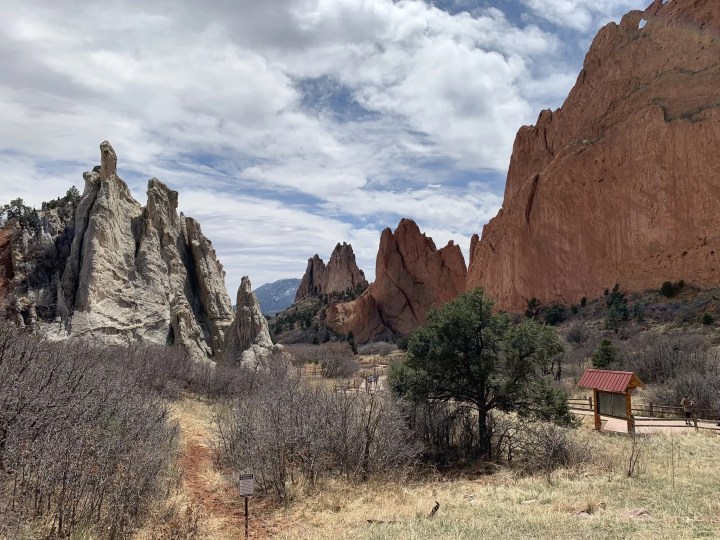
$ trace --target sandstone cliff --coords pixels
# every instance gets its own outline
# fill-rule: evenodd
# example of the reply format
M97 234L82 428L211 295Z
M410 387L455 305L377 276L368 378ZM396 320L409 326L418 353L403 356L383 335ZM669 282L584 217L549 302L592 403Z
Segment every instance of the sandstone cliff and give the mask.
M33 306L51 291L56 295L52 307L39 318L46 321L56 320L62 328L58 335L93 339L109 344L128 344L136 341L185 346L199 357L209 357L221 352L233 316L231 304L224 285L224 272L211 245L195 221L177 213L178 194L153 177L148 183L147 204L144 208L133 199L127 186L116 174L117 158L110 144L104 141L101 145L101 166L84 175L86 186L69 225L60 234L61 219L53 224L53 213L45 213L42 232L36 234L24 229L20 238L30 236L13 256L14 291ZM25 264L37 272L39 261L26 246L33 242L57 246L62 237L68 249L61 253L56 249L57 272L40 287L35 287L22 270ZM28 310L25 322L34 323L32 310Z
M322 259L316 253L312 258L308 259L308 263L306 271L302 278L295 297L295 303L305 298L313 296L319 296L321 293L322 279L326 268Z
M438 251L432 239L421 233L417 225L412 220L402 219L394 233L388 228L383 231L376 261L376 280L359 298L351 302L328 306L327 323L330 328L344 334L352 332L357 343L390 338L396 335L406 336L419 326L425 323L427 313L431 308L438 307L459 295L465 289L466 267L460 248L452 242Z
M617 281L627 290L655 289L664 281L686 280L702 287L720 285L720 133L720 3L713 0L675 0L666 3L656 0L648 9L628 13L619 24L609 23L594 39L574 88L560 110L542 112L536 125L521 127L515 141L502 210L484 227L481 240L473 242L467 288L481 286L504 309L521 311L532 296L546 302L577 303L582 296L594 297Z
M253 293L249 277L243 276L237 294L235 319L227 335L227 343L224 356L226 360L239 363L244 367L255 369L268 366L271 361L287 362L290 356L281 345L273 345L270 335L266 318L262 313L256 295Z
M317 254L312 258L308 260L308 265L296 295L295 303L307 297L316 297L322 295L330 295L363 290L369 286L363 272L358 268L353 250L351 245L344 242L337 244L326 267Z

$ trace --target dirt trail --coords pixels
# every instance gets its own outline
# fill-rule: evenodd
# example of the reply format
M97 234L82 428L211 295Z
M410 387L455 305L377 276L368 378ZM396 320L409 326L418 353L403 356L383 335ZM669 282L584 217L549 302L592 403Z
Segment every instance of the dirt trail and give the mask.
M243 503L236 490L213 466L213 433L211 427L212 415L210 406L205 402L193 397L184 396L173 405L171 417L179 423L181 450L178 463L182 476L182 488L189 502L205 519L204 531L211 538L220 540L244 538L244 516Z
M176 466L181 476L181 484L178 491L161 505L142 529L137 531L132 540L176 539L181 528L188 537L194 540L236 540L244 538L244 501L230 479L214 468L214 433L212 427L212 409L210 403L192 395L185 395L171 405L171 419L178 422L180 429L179 451ZM254 496L250 501L250 539L256 540L272 538L286 527L285 520L276 516L272 504ZM197 519L197 526L189 526L187 516Z

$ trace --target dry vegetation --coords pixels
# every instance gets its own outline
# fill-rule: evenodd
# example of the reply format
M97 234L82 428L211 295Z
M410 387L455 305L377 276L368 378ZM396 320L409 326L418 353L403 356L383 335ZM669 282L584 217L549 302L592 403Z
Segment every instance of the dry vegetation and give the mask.
M296 368L251 373L228 365L196 364L179 351L162 348L96 348L80 342L52 343L0 327L0 539L46 539L221 540L242 537L242 506L232 479L242 470L256 473L256 497L252 499L252 538L471 539L487 537L520 539L631 538L644 539L720 537L720 503L715 496L720 488L720 439L714 434L664 434L641 438L598 434L585 429L564 428L497 411L491 418L493 463L478 462L476 412L453 401L416 404L396 400L388 394L337 390L343 383L386 372L377 366L401 362L404 354L390 343L368 344L354 355L348 342L289 345ZM560 376L559 385L571 391L601 340L610 338L620 353L615 367L636 370L650 387L637 399L675 405L681 393L690 393L700 405L716 407L720 380L714 325L652 318L678 312L690 320L687 307L647 306L645 320L628 320L614 330L605 329L603 299L581 309L558 327L565 340L565 354L549 371ZM696 302L704 312L712 307L705 295ZM441 504L436 516L428 517L436 500Z
M89 534L100 529L106 538L121 538L141 519L149 501L165 491L177 436L176 426L167 421L168 411L163 395L177 391L168 382L176 380L180 370L190 365L183 355L162 351L169 362L157 362L158 350L145 348L123 349L103 349L76 342L53 343L18 334L15 329L0 326L0 534L10 538L24 538L27 526L32 525L31 538L38 534L54 537Z
M644 540L698 538L717 538L720 534L720 503L715 496L720 488L720 471L716 457L720 451L720 437L698 435L658 435L647 439L634 478L627 478L627 467L633 441L625 437L598 435L580 432L576 435L587 445L587 463L555 471L549 483L544 475L523 475L512 469L503 469L489 475L473 474L466 469L467 478L442 477L403 484L374 483L358 487L338 482L286 511L278 511L272 519L286 526L276 537L286 539L455 539L500 538L526 539L629 538ZM440 502L441 508L432 520L427 517L435 501ZM648 512L632 518L628 512L643 508ZM672 473L671 454L674 458L674 482ZM367 519L387 522L370 524Z

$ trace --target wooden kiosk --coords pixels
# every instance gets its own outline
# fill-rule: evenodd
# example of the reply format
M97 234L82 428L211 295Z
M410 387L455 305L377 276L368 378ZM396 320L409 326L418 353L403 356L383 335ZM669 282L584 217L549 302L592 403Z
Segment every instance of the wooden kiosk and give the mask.
M625 418L627 422L628 433L634 432L635 428L631 405L631 396L633 389L645 386L633 372L595 369L587 369L579 381L578 387L593 389L593 403L595 430L601 430L601 415L619 418Z

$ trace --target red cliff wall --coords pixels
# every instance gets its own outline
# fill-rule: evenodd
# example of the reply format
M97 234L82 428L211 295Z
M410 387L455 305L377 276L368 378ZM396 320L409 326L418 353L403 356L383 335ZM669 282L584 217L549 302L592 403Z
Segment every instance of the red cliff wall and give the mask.
M720 286L720 3L715 0L674 0L665 4L658 0L645 10L628 13L619 25L611 23L599 31L585 59L583 70L561 109L541 112L536 126L523 126L516 137L501 211L484 227L481 240L473 242L467 288L482 286L501 308L516 311L524 309L529 298L536 297L543 302L577 303L582 296L594 297L618 281L627 291L659 287L663 281L683 279L699 286Z

